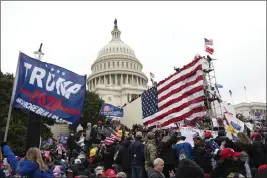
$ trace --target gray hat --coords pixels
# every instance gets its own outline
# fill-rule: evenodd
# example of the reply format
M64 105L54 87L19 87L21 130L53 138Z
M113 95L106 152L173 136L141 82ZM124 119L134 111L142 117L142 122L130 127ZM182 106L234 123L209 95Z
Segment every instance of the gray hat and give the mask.
M126 174L123 172L119 172L117 175L117 177L122 178L127 178Z
M153 139L155 136L156 135L152 132L148 132L147 137L147 139Z
M135 137L139 137L140 138L141 137L142 139L142 132L138 131L137 133L136 131Z

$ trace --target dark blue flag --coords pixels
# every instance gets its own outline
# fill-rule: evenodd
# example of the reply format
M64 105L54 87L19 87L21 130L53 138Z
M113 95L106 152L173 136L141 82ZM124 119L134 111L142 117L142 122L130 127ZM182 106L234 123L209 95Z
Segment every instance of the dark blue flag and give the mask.
M26 109L42 116L50 118L61 121L65 121L69 124L77 124L81 116L85 98L86 88L86 76L82 76L61 67L51 64L39 61L24 54L25 53L20 53L18 63L18 67L16 77L15 79L14 94L12 99L13 103L12 102L13 107Z
M100 114L104 116L111 117L123 117L123 109L118 107L114 106L113 105L104 103L101 108Z

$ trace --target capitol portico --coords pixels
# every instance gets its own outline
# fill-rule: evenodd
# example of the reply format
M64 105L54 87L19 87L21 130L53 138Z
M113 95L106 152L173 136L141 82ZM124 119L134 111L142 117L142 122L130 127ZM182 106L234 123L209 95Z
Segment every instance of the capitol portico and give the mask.
M142 72L143 66L137 58L134 51L126 44L122 41L120 37L121 33L117 25L117 21L115 18L114 24L114 28L111 33L112 35L112 40L105 46L101 49L96 60L94 62L91 67L92 72L89 76L87 80L88 90L96 93L107 103L112 104L116 106L121 106L130 101L137 96L147 89L148 77Z

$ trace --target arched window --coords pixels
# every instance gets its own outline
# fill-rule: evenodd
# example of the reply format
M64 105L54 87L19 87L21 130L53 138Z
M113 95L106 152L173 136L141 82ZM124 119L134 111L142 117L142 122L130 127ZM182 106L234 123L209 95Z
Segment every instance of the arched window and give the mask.
M126 62L126 68L128 68L128 62Z
M119 61L117 61L117 67L119 67Z
M114 69L115 65L115 62L113 60L113 64L112 66Z
M102 64L100 64L100 67L102 71Z
M110 68L110 62L108 62L108 68Z
M132 69L132 63L130 63L130 69Z
M104 63L104 69L106 69L106 63Z
M124 67L124 62L122 62L122 67Z

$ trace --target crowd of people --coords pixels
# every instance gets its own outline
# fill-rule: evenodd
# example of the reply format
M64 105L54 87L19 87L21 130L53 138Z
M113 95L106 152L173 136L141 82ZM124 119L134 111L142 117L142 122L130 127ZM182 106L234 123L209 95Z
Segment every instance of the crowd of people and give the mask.
M37 148L30 148L22 158L15 156L11 149L6 142L1 142L1 150L4 158L0 164L0 177L55 178L65 177L78 178L166 178L204 178L208 177L213 178L267 178L266 140L266 136L259 131L249 135L240 131L235 142L227 137L225 130L218 130L218 136L214 138L212 132L206 131L203 136L196 132L193 136L194 144L187 142L185 136L181 134L179 128L171 129L155 129L151 130L144 128L140 125L134 125L132 129L127 128L118 122L111 122L109 121L104 124L100 122L92 127L88 122L86 130L80 126L69 136L65 145L55 140L51 140L42 146L41 151Z

